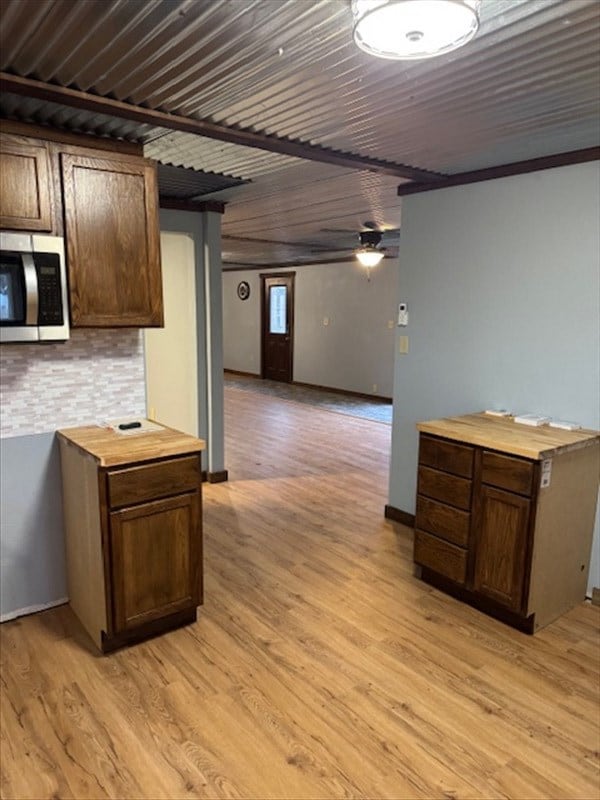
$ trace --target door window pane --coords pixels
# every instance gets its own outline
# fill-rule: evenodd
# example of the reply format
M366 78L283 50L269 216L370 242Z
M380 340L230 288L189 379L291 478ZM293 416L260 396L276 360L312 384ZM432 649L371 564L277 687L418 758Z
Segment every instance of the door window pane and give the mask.
M270 300L269 304L270 310L270 323L269 332L273 334L283 334L287 333L287 286L271 286L269 296Z

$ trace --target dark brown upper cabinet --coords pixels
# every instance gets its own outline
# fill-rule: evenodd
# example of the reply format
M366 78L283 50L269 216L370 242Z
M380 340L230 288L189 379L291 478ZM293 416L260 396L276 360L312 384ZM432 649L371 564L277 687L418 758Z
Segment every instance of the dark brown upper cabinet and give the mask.
M0 138L0 225L1 229L52 232L53 228L51 171L48 144L42 141L24 141L19 137L14 137L2 134Z
M163 313L156 170L152 162L136 156L118 155L67 147L61 154L61 166L72 325L82 327L159 327L163 325Z

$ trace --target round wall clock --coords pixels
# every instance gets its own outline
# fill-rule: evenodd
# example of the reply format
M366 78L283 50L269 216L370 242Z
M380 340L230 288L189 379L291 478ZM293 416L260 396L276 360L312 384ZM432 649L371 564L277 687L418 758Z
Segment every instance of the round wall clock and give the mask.
M247 300L250 295L250 284L246 281L241 281L237 287L237 293L238 297L242 300Z

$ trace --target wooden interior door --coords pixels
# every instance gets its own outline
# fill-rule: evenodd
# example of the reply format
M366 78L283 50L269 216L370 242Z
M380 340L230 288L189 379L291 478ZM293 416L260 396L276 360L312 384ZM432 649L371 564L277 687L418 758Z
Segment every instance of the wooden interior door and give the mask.
M291 383L293 376L293 357L294 273L284 273L277 275L261 275L263 285L262 292L262 361L261 378Z
M199 604L202 592L199 550L201 543L198 521L200 517L198 492L193 492L116 511L110 514L114 621L114 632L121 632L176 612L194 608Z

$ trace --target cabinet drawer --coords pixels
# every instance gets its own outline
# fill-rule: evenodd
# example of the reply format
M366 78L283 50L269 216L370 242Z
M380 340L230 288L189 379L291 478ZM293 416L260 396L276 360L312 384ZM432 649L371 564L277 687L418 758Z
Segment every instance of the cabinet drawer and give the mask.
M462 477L471 478L473 473L474 447L463 445L432 437L421 435L419 449L419 464L435 468Z
M417 493L465 510L469 510L471 503L471 490L472 484L470 480L452 475L424 466L420 466L418 472L418 484Z
M482 482L500 488L528 496L531 495L533 482L534 464L532 462L484 450L482 461Z
M466 512L422 496L418 494L415 526L421 529L461 546L467 546L470 523L470 514Z
M467 551L429 534L419 530L415 531L414 561L419 564L449 578L457 583L464 584L466 579Z
M134 504L149 500L153 500L187 491L195 491L200 484L201 476L199 460L198 456L190 456L156 463L115 470L108 473L108 492L109 504L111 508Z

